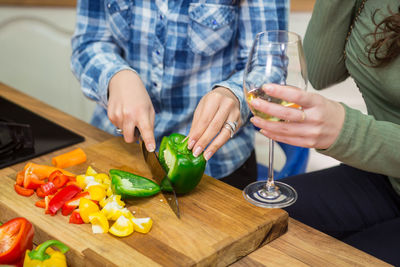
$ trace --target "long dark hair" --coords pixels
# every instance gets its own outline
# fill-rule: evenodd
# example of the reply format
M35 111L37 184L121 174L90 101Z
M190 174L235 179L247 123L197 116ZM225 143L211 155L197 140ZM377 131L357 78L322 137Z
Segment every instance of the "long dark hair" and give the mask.
M389 9L390 16L387 17L378 23L377 24L375 20L375 16L379 10L376 10L373 15L373 22L376 26L375 31L371 34L374 38L373 42L367 49L369 62L371 63L373 67L382 67L387 65L398 56L400 55L400 5L396 14Z

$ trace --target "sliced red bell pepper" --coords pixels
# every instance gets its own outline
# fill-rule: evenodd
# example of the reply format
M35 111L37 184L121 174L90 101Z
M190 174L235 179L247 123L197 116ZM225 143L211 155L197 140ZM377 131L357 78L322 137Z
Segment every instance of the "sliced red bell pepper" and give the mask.
M30 196L34 194L34 190L32 189L27 189L17 184L15 184L14 187L15 191L20 195L25 196Z
M36 189L36 195L40 198L44 198L46 196L41 188L40 187Z
M35 202L35 206L42 208L46 208L46 204L44 199L40 199L42 200L37 200L39 201Z
M35 189L39 187L46 182L43 182L45 181L39 179L37 175L33 173L31 168L27 168L24 174L23 187L29 189Z
M21 266L27 249L32 249L33 244L32 241L34 234L34 229L32 225L29 221L22 217L18 217L8 221L0 227L0 264L7 264Z
M57 187L55 188L60 188L64 186L66 183L70 181L70 177L75 178L72 176L68 176L63 174L61 171L57 170L53 172L52 172L48 178L49 182L55 183L53 184Z
M57 188L54 184L53 182L48 182L40 186L41 191L45 196L47 195L51 195L56 193L57 192Z
M51 214L55 215L60 208L69 200L73 198L76 194L82 191L83 190L79 187L75 185L70 185L66 187L65 187L55 194L53 198L49 201L48 209Z
M84 222L80 215L79 210L80 209L78 209L74 210L71 214L69 219L69 223L76 224L83 224Z
M86 198L90 199L90 194L87 190L86 192L82 192L77 194L76 196L64 203L64 204L62 207L62 215L66 216L72 213L79 205L80 199L82 198Z

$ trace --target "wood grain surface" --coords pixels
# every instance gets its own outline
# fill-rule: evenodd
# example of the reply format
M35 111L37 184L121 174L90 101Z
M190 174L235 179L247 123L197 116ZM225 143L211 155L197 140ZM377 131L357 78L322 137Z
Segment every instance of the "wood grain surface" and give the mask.
M71 266L80 266L86 260L84 250L91 256L95 258L90 261L96 261L96 254L119 266L129 265L152 266L156 264L164 266L226 266L276 238L286 232L288 216L285 211L278 209L265 209L256 207L246 202L239 190L208 176L203 176L202 180L192 193L178 197L182 216L180 220L174 214L161 194L148 198L141 198L127 201L127 207L139 217L151 217L154 223L151 232L145 235L137 233L125 238L118 238L108 234L92 234L90 225L74 225L67 222L68 218L61 215L51 216L44 214L44 210L33 206L38 197L34 196L28 198L17 195L13 188L15 174L10 176L1 176L0 191L0 210L2 214L14 214L25 217L33 223L39 236L55 238L63 242L71 248L68 258ZM126 144L121 137L115 137L104 142L85 148L88 158L87 163L67 169L76 174L84 173L89 165L99 172L107 172L113 168L125 170L151 179L151 174L141 154L140 147L136 144ZM13 218L1 215L0 220L4 221ZM47 239L40 240L36 237L36 242L41 242Z

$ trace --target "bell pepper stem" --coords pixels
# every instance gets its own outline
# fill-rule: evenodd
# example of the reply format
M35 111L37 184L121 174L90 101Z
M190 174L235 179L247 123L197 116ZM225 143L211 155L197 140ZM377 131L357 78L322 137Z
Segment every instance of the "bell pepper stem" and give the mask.
M30 251L28 254L31 259L39 260L40 261L44 261L50 258L51 256L45 252L48 247L54 246L58 248L63 254L67 252L69 249L69 247L57 240L48 240L43 243L34 250Z

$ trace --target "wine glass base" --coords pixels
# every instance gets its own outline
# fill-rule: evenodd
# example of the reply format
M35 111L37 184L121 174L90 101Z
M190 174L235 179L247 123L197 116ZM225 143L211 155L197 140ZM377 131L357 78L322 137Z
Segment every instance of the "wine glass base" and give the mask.
M278 188L278 192L267 192L265 188L266 181L258 181L248 185L243 191L244 198L251 203L257 206L267 208L281 208L289 206L296 202L297 198L297 192L291 186L281 182L277 181L274 182L276 187Z

